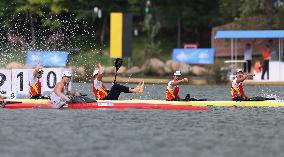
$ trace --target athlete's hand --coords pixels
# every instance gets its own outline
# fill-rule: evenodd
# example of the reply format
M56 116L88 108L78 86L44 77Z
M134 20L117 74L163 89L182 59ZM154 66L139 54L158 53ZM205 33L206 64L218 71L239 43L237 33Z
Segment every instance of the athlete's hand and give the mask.
M247 73L249 74L245 74L250 77L252 77L256 75L253 73Z
M183 83L188 83L189 82L187 78L184 78L182 79Z
M74 96L80 96L82 95L78 92L76 92L75 91Z
M39 65L38 65L34 68L37 72L40 68L41 70L43 67Z
M70 97L66 97L65 99L68 103L69 102L71 101Z

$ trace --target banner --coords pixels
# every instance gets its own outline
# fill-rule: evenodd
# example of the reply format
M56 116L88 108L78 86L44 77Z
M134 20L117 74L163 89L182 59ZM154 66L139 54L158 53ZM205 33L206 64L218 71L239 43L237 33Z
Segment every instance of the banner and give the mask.
M113 58L131 57L132 49L132 21L133 15L130 13L122 13L116 12L118 13L111 13L110 22L110 57Z
M68 54L70 54L66 51L29 51L26 60L26 64L29 64L34 66L39 65L50 67L62 67L66 66L68 59Z
M214 56L215 50L212 48L198 48L196 49L173 49L172 59L175 61L187 64L214 64Z

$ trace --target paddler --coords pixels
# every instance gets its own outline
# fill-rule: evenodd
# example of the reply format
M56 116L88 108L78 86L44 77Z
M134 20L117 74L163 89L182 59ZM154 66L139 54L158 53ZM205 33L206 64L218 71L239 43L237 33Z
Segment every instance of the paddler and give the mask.
M252 77L256 75L255 74L251 74L247 73L245 74L242 69L238 69L236 72L236 76L231 83L231 90L232 100L237 101L249 100L249 98L245 93L243 88L243 84L244 80L246 80L248 77Z
M173 75L173 80L169 81L166 89L166 100L169 101L178 101L182 100L179 95L179 85L181 84L185 84L189 82L187 78L183 78L181 77L182 75L181 71L176 71Z
M73 96L80 96L80 93L78 92L73 92L69 91L69 87L72 76L71 72L67 71L64 71L62 74L62 80L56 84L53 90L53 91L50 96L51 103L53 108L61 109L59 108L61 108L71 100L69 99Z
M121 85L117 83L114 83L110 90L108 90L102 80L104 71L101 64L97 64L97 68L94 70L93 75L93 80L92 78L93 86L93 92L97 100L118 100L120 93L142 93L144 90L144 82L138 84L135 88L131 88Z
M41 95L41 91L42 85L40 80L42 77L44 70L43 72L43 67L41 66L36 66L34 69L32 77L29 82L30 90L30 98L33 99L40 99L44 97Z

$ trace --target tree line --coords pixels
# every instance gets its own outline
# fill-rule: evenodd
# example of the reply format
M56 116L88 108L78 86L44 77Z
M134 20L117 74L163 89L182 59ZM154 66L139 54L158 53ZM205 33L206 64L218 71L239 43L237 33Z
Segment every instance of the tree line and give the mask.
M190 42L201 42L204 40L210 41L208 34L204 39L203 34L210 32L212 27L232 22L238 23L244 25L271 26L282 26L284 22L284 9L283 0L191 0L102 0L11 0L7 1L0 1L0 23L2 36L6 36L2 40L12 39L16 36L22 36L30 46L34 46L40 36L51 36L60 39L60 32L80 34L84 33L93 35L103 45L108 39L107 35L109 30L109 12L130 12L134 14L134 26L143 31L143 20L147 14L151 14L154 20L159 22L161 26L160 34L168 34L172 36L176 35L176 30L179 22L181 23L182 35L182 40ZM10 33L9 37L3 34ZM253 17L255 20L247 20ZM99 15L96 9L99 9ZM17 41L22 39L13 39Z

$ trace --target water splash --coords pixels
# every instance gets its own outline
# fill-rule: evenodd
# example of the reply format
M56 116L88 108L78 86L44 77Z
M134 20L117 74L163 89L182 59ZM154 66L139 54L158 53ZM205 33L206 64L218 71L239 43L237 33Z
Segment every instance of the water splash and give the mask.
M278 92L280 91L274 90L273 90L270 88L266 87L265 90L262 86L259 95L260 93L260 96L267 98L274 98L278 100L282 99L284 98L280 95L282 94Z
M35 42L33 45L33 38L31 32L30 20L25 13L19 13L16 15L7 19L8 27L2 27L0 34L2 38L0 38L1 43L0 46L0 67L2 68L10 62L16 62L24 64L24 61L28 50L62 50L71 52L71 55L69 59L69 65L79 67L84 67L86 74L86 78L90 78L93 70L97 63L105 62L108 58L103 55L102 54L106 46L103 44L99 44L98 28L96 28L98 21L91 21L86 19L78 18L76 14L60 15L49 17L42 17L34 16L34 30L35 34L34 36ZM60 26L56 28L49 27L42 23L43 19L44 21L55 20L56 23L60 23ZM78 77L80 75L74 74Z

